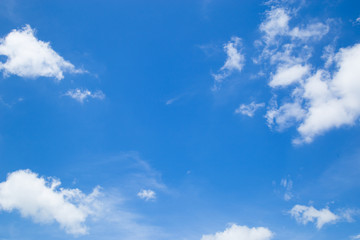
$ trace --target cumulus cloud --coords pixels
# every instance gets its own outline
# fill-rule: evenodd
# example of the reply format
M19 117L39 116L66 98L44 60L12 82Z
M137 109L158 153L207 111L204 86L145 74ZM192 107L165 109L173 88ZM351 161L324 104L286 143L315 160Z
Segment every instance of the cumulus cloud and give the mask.
M285 87L294 83L298 82L302 80L304 76L308 74L310 69L307 65L303 66L299 64L288 67L279 67L277 70L276 74L273 75L269 85L274 88L275 87Z
M214 85L213 90L218 90L219 86L223 81L223 80L229 76L235 71L242 71L245 61L245 57L242 53L242 45L241 38L237 37L232 37L230 41L226 44L224 46L224 51L226 52L227 56L226 62L224 64L220 69L217 74L213 74L213 77L215 81Z
M321 40L330 30L328 23L315 22L290 26L296 10L283 6L281 2L269 3L271 9L266 12L266 17L259 27L262 37L255 44L262 49L259 59L255 59L255 63L265 63L270 66L271 70L268 75L269 80L268 85L275 91L281 89L286 95L282 94L281 104L278 104L277 100L273 100L265 115L269 126L281 130L295 125L299 134L293 141L295 144L308 143L312 142L315 137L335 128L354 125L360 117L360 70L357 66L360 61L360 44L342 48L336 52L333 44L328 45L323 48L323 55L324 65L319 67L310 63L314 47L313 42Z
M256 111L260 108L264 107L265 105L265 103L259 103L251 102L251 103L247 105L243 104L240 105L235 111L236 114L240 114L250 116L248 117L253 117Z
M320 68L303 81L291 82L296 85L291 96L295 102L284 104L278 108L275 108L268 111L267 115L269 123L273 124L276 120L276 124L281 127L287 127L286 125L292 118L299 122L298 130L300 137L294 140L295 144L304 142L308 143L312 142L315 137L333 128L338 128L346 125L353 126L360 116L360 70L357 66L360 61L360 43L353 46L340 49L334 57L336 68L332 72L328 70Z
M81 89L75 88L77 89L72 89L67 91L64 95L72 98L81 103L83 103L86 99L90 98L103 100L105 98L105 94L101 91L100 90L93 92L90 91L86 89Z
M59 80L64 79L64 72L75 73L80 73L84 71L75 68L73 64L65 60L51 48L50 44L37 39L34 34L34 29L27 25L21 29L16 29L12 31L5 37L0 39L0 55L4 55L7 58L5 62L0 62L0 70L2 70L5 76L10 75L15 75L26 78L49 77L53 77Z
M156 198L156 193L152 190L150 189L146 190L144 189L140 191L137 195L138 197L147 201L151 200L155 200Z
M0 183L0 210L11 212L16 210L20 213L22 217L28 217L37 223L48 223L57 222L67 233L75 235L81 235L86 234L88 230L85 224L87 217L96 213L100 207L97 197L99 196L99 189L95 188L91 194L87 195L83 193L78 189L71 189L59 188L61 182L53 178L43 178L34 173L29 170L20 170L10 173L7 177L6 181Z
M260 227L254 228L256 227L250 228L246 226L241 226L234 224L232 224L229 228L225 229L225 231L216 233L211 235L203 235L201 239L202 240L271 240L274 235L268 228Z
M320 229L326 224L336 223L335 222L341 218L337 215L331 212L328 208L325 208L318 210L313 207L314 206L295 205L290 211L291 216L295 218L297 222L301 223L305 225L309 222L314 222L317 228Z

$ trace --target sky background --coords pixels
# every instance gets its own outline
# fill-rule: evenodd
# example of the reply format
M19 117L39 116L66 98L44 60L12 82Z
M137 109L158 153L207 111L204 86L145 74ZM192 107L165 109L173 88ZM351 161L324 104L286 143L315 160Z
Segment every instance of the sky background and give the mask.
M360 239L360 145L360 74L359 70L360 58L360 2L356 0L287 1L229 0L185 0L179 1L157 0L87 1L1 0L0 8L0 240L44 239L245 240L323 240ZM320 82L328 87L324 90L316 84Z

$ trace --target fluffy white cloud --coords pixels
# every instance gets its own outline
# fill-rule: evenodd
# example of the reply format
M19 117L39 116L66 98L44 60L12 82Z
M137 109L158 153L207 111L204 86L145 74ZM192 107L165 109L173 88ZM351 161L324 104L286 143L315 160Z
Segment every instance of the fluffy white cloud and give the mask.
M290 88L289 95L282 95L282 103L278 105L276 101L269 106L266 116L269 127L275 126L279 130L295 125L300 135L292 141L296 144L312 142L315 137L322 134L331 129L347 125L354 125L360 117L360 70L357 66L360 61L360 43L346 48L342 48L336 53L334 45L325 46L322 58L324 62L324 67L316 67L309 63L313 50L312 43L319 40L329 32L329 24L317 22L295 26L291 26L292 14L297 11L278 3L273 5L269 3L272 7L266 14L264 21L260 24L259 29L262 34L262 41L257 41L257 45L263 48L260 57L255 62L269 61L270 69L276 70L269 74L269 86L275 90L282 88Z
M246 226L241 226L234 224L232 224L229 228L225 229L226 230L222 232L218 232L212 235L203 235L201 239L202 240L270 240L273 236L274 235L268 228L260 227L254 228L256 227L250 228Z
M278 68L276 74L272 76L272 78L269 84L272 87L284 87L300 81L302 80L304 76L306 76L309 72L310 71L309 66L305 65L305 67L299 64L289 67L282 67L282 66Z
M86 89L80 89L76 88L78 89L72 89L67 91L67 92L63 95L68 96L76 100L81 103L82 103L88 98L99 99L101 100L105 98L105 94L101 91L100 90L93 92L90 91Z
M156 194L153 190L147 189L149 190L141 190L137 195L138 197L147 201L151 200L155 200L156 198Z
M326 224L334 223L341 218L337 215L331 212L328 208L324 208L320 210L315 209L313 206L295 205L290 211L291 216L295 217L296 221L305 225L309 222L315 222L317 228L320 229Z
M278 108L273 108L268 111L267 118L270 125L276 123L280 128L288 127L290 122L299 122L298 130L300 137L294 140L295 143L312 142L315 137L333 128L337 128L346 125L353 125L360 118L360 70L357 66L360 61L360 43L347 48L340 49L338 53L333 57L336 64L336 69L331 72L329 70L319 69L314 73L303 81L293 81L292 84L297 83L296 87L293 91L291 96L295 102L284 104ZM302 78L302 74L297 75ZM270 83L270 87L275 85ZM287 83L285 85L292 85Z
M59 80L64 78L64 72L76 73L80 73L84 71L76 69L73 64L65 60L52 49L49 43L37 39L34 35L34 31L28 24L24 28L11 31L6 37L0 39L0 55L3 55L7 57L6 61L0 63L0 68L6 76L11 74L26 78L47 77L53 77Z
M91 194L87 195L83 193L78 189L69 189L59 188L61 182L53 178L43 178L34 173L29 170L19 170L8 175L6 181L0 183L0 210L11 212L15 210L19 211L22 216L32 218L34 222L41 223L51 223L55 221L59 223L61 228L68 233L76 235L87 234L87 228L85 222L88 216L96 213L96 209L100 206L97 200L99 193L98 187Z
M214 80L215 78L215 83L213 89L213 90L217 90L218 89L218 85L233 72L236 71L241 71L244 65L245 61L245 57L242 53L242 43L240 38L238 37L232 37L230 41L226 44L224 45L224 49L227 55L227 57L226 61L217 74L213 74Z
M240 105L235 111L236 114L241 114L246 115L252 118L257 110L257 109L261 108L265 106L265 103L259 103L251 102L251 103L247 105L243 104Z

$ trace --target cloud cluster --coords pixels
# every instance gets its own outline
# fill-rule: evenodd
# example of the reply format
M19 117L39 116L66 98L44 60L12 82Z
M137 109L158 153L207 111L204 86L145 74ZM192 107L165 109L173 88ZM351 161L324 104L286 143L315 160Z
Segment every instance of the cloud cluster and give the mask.
M317 228L320 229L326 224L334 223L341 218L337 215L331 212L328 208L324 208L320 210L315 209L313 206L295 205L290 211L291 216L293 216L296 220L296 221L305 225L309 222L315 222Z
M227 54L227 58L224 64L220 69L217 74L213 74L213 77L215 81L214 84L213 89L214 91L218 90L220 86L224 79L231 75L234 71L238 71L238 72L242 71L245 61L245 57L243 53L242 55L242 42L240 38L238 37L232 37L230 41L226 44L224 46L224 50Z
M3 71L4 75L15 75L26 78L49 77L53 77L59 80L64 79L64 72L75 73L80 73L84 71L75 68L73 64L65 60L51 48L50 44L37 39L34 34L34 30L28 25L27 25L21 29L16 29L12 31L5 37L0 39L0 55L4 55L7 58L5 62L0 62L0 70Z
M211 235L203 235L201 239L202 240L271 240L274 235L268 228L260 227L254 228L256 227L250 228L246 226L241 226L234 224L232 224L229 228L225 229L225 231L216 233Z
M296 144L312 142L316 136L320 135L331 129L347 125L354 125L360 116L360 71L357 66L360 61L360 44L339 49L337 53L332 45L325 46L323 56L324 64L321 68L310 63L315 43L321 39L330 31L329 23L313 22L306 25L290 26L295 10L277 3L266 13L266 17L259 27L262 38L254 43L261 49L261 55L253 61L258 64L265 63L273 69L268 76L269 80L268 84L274 92L286 90L289 94L282 97L278 102L276 94L271 101L266 114L267 124L280 130L296 125L299 136L292 141Z
M34 222L41 223L51 223L55 221L59 223L60 227L70 234L77 235L82 235L87 233L87 228L85 222L88 216L96 214L100 206L97 198L99 195L99 189L95 188L91 194L87 195L83 193L78 189L71 189L59 188L61 182L53 178L46 179L37 175L29 170L19 170L8 175L6 181L0 183L0 210L11 212L15 210L19 211L23 217L30 217Z
M72 98L81 103L83 103L86 99L90 98L103 100L105 98L105 94L101 91L99 90L94 92L90 92L92 91L85 89L81 89L77 88L75 89L71 89L67 91L64 95Z

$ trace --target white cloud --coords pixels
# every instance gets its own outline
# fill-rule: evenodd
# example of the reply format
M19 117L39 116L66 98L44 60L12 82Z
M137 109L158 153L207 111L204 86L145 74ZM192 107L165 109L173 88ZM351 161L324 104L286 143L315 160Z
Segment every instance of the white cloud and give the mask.
M320 229L326 224L334 223L341 218L337 215L331 212L328 208L324 208L320 210L315 209L313 206L295 205L290 211L291 216L293 216L296 220L296 221L305 225L309 222L315 222L317 228Z
M250 228L246 226L241 226L234 224L232 224L229 228L225 229L226 230L222 232L218 232L212 235L203 235L201 239L202 240L270 240L274 235L268 228L260 227L254 228L256 227Z
M37 175L29 170L19 170L8 175L6 181L0 183L0 210L11 212L15 210L19 211L22 217L30 217L35 223L51 223L55 221L59 223L61 228L65 230L68 234L81 235L87 233L87 228L84 223L89 215L94 215L99 207L97 200L99 193L98 187L91 194L87 195L83 193L78 189L69 189L59 188L61 182L52 178L46 179Z
M246 115L252 118L257 110L257 109L261 108L265 106L265 103L259 103L251 102L251 103L247 105L243 104L240 105L235 111L236 114L241 114Z
M354 125L360 117L360 70L357 66L360 61L360 44L340 49L337 54L332 44L325 46L323 53L324 67L316 67L309 63L314 48L312 43L321 39L329 32L330 28L327 23L316 22L294 26L290 26L294 14L297 10L282 6L282 3L269 3L272 7L266 14L265 20L260 24L259 29L262 34L262 41L258 40L256 45L263 48L259 58L253 61L260 63L267 60L270 65L270 69L274 69L275 73L269 72L269 86L275 90L279 88L291 88L288 95L282 95L282 103L278 105L276 101L267 111L266 117L269 127L275 126L279 130L296 125L299 136L292 141L296 144L312 142L315 137L335 128Z
M302 105L298 102L293 102L295 103L286 103L279 107L275 106L271 107L267 112L265 117L266 117L269 128L276 124L278 130L282 130L291 126L298 122L299 122L305 118L306 112L301 106Z
M264 33L265 42L268 44L273 44L275 40L275 38L279 35L286 35L289 31L289 26L288 24L291 18L290 17L287 12L284 8L274 8L267 12L267 16L264 22L261 23L260 28L259 26L260 31Z
M304 76L306 76L309 72L310 71L309 66L305 65L305 67L299 64L289 67L279 67L277 70L276 74L272 76L272 78L269 84L272 87L284 87L300 81L302 80Z
M82 103L88 98L98 99L102 100L105 98L105 94L101 91L100 90L93 92L90 91L86 89L80 89L76 88L78 89L72 89L67 91L67 92L63 95L68 96L76 100L81 103Z
M149 189L147 190L144 189L140 191L137 195L138 197L147 201L151 200L155 200L156 198L156 193L152 190Z
M312 142L315 137L333 128L338 128L345 125L354 125L360 116L360 83L358 79L360 78L360 70L357 66L360 61L360 43L350 47L341 49L339 51L333 58L336 64L336 68L331 73L329 70L319 69L309 77L303 81L299 81L291 96L295 101L292 103L285 103L277 109L275 108L270 109L267 114L268 123L277 125L281 128L290 126L289 122L295 123L299 123L297 130L301 136L294 140L295 143Z
M319 23L315 23L307 25L305 28L294 27L289 33L289 35L293 38L295 38L303 40L307 40L312 38L316 40L318 40L320 39L329 32L329 26L325 24L321 23L317 22Z
M226 52L227 56L226 62L224 64L220 69L218 73L213 75L215 82L213 89L213 90L217 90L219 86L217 85L219 84L226 78L231 75L234 71L242 71L245 61L245 57L242 53L242 43L240 38L238 37L232 37L230 41L226 44L224 46L224 51Z
M328 33L329 29L329 26L325 24L319 22L310 24L304 27L295 26L294 28L290 29L289 23L292 17L290 15L291 11L282 7L276 7L268 11L266 19L260 24L259 30L264 33L264 41L268 46L273 45L278 45L279 43L277 40L281 37L289 37L295 40L299 40L306 41L311 39L318 40Z
M26 78L47 77L53 77L59 80L64 78L64 72L75 73L80 73L84 71L75 69L74 65L65 60L52 49L49 43L37 39L34 34L34 30L28 25L27 25L21 29L13 30L5 37L0 39L0 55L3 55L7 57L6 61L0 63L0 69L4 72L5 76L11 74Z

